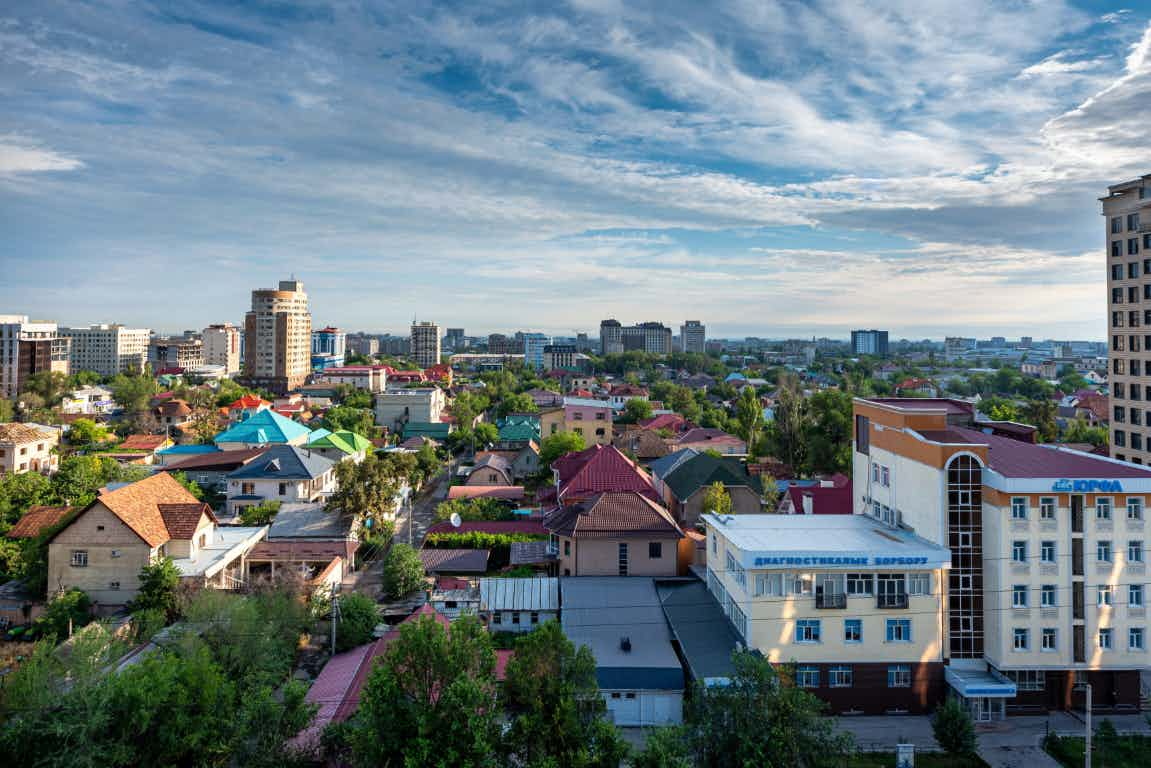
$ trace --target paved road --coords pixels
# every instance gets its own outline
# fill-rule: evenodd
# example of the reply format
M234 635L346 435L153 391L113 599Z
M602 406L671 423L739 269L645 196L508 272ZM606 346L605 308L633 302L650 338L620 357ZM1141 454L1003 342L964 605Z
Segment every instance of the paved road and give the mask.
M417 548L421 546L427 530L434 521L435 508L446 498L447 478L446 472L441 472L431 482L412 502L412 514L410 522L405 510L396 520L396 528L395 541L408 543Z

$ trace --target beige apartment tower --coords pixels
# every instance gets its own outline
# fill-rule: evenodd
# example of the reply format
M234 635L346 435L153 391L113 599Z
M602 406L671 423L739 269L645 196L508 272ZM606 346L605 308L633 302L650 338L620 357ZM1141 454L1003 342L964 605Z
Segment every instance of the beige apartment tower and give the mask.
M1151 464L1151 173L1136 179L1109 187L1107 196L1100 199L1105 222L1108 274L1109 379L1111 384L1112 417L1110 424L1110 456L1140 464Z
M253 290L252 295L252 309L245 315L245 338L243 378L249 385L264 388L276 394L284 394L304 384L310 372L311 338L311 317L308 307L308 301L302 281L292 280L280 281L277 289Z
M60 336L70 338L70 372L75 373L82 371L92 371L104 376L112 376L121 372L142 373L147 365L151 331L145 328L127 328L118 324L99 324L81 328L60 328Z
M422 369L439 364L441 360L441 347L440 328L436 323L428 321L420 321L412 323L410 341L410 355L416 365Z
M231 376L241 371L241 329L230 323L209 325L202 331L204 364L215 366L224 366L226 375Z

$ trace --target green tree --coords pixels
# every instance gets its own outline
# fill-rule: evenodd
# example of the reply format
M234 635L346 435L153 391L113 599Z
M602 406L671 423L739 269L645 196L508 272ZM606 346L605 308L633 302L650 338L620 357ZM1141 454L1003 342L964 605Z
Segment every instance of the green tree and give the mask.
M86 625L91 619L91 600L87 594L79 589L74 588L54 596L49 602L44 611L34 624L40 636L53 636L58 643L69 637L70 630L73 632Z
M567 454L584 450L586 446L582 435L572 432L559 432L543 438L540 449L540 463L541 471L548 471L553 461Z
M333 432L344 430L351 431L362 436L369 437L375 434L374 415L370 409L353 408L343 405L331 407L323 416L323 426Z
M1058 438L1058 428L1056 420L1058 409L1055 402L1049 398L1029 400L1024 409L1023 414L1026 421L1037 428L1039 437L1042 442L1051 442Z
M932 718L933 735L941 747L950 754L964 756L975 754L977 745L975 729L970 715L958 698L950 695L943 704L938 707Z
M564 634L558 622L549 621L516 641L514 655L508 665L503 691L503 702L509 714L510 725L505 739L514 764L531 766L542 765L570 766L574 768L618 766L628 750L615 728L603 719L606 707L598 689L595 658L587 646L576 647Z
M517 394L510 394L500 399L496 410L498 418L504 418L513 413L536 413L538 409L530 395L523 393Z
M739 425L739 434L750 448L754 443L759 430L763 423L763 407L753 387L745 386L741 391L735 403L736 419Z
M849 394L837 390L827 390L814 394L807 402L807 418L804 428L806 451L806 464L804 468L808 474L849 472L851 463L852 419L852 401Z
M1004 398L996 397L986 398L979 403L978 410L987 415L988 418L995 421L1019 421L1021 417L1018 406L1012 401Z
M429 616L422 616L416 621L403 624L380 662L373 668L362 694L359 709L349 726L340 731L355 766L365 768L388 765L409 768L432 766L468 768L494 768L499 765L498 750L500 739L499 711L493 704L497 694L494 677L495 657L489 635L476 618L468 615L452 623L450 631Z
M31 375L25 383L22 392L32 392L42 398L46 407L51 408L58 406L69 389L68 375L59 372L47 371L41 371Z
M90 419L81 418L73 422L67 434L68 441L71 445L79 447L88 447L104 441L107 437L108 433L107 429Z
M382 454L370 454L360 463L348 461L336 464L337 490L328 498L327 507L348 514L360 516L379 522L395 511L397 495L401 485L407 478L398 476L397 465L390 461Z
M150 414L149 405L152 398L159 393L159 387L155 379L149 374L132 374L122 373L116 375L108 385L117 404L123 409L125 420L135 428L148 425L148 418Z
M648 400L636 397L626 401L623 409L624 421L628 423L637 423L651 418L653 411L652 405Z
M139 573L139 592L130 607L132 611L155 610L163 611L168 621L172 621L180 615L178 593L181 575L170 557L162 557L142 567Z
M733 513L733 503L730 495L722 482L717 481L708 486L704 493L703 502L703 508L707 513L719 515L728 515Z
M4 398L0 397L0 423L5 423L12 422L15 417L15 407L12 401Z
M478 450L496 443L499 439L499 432L497 427L493 424L489 422L483 422L476 424L474 430L475 444Z
M272 500L253 505L246 505L241 508L238 514L241 525L248 526L260 526L269 525L278 513L282 504L278 501Z
M184 472L179 471L169 473L171 477L179 483L198 500L204 500L205 496L205 492L198 483L188 478Z
M477 418L487 410L490 402L486 394L469 391L464 391L457 395L452 402L451 411L456 423L461 429L470 428Z
M1080 417L1075 419L1068 427L1063 437L1066 442L1079 443L1089 443L1096 447L1107 445L1109 436L1107 428L1098 426L1094 427L1090 426L1085 419Z
M762 493L761 497L765 512L771 513L775 511L779 504L782 496L782 492L776 480L771 476L766 474L761 476Z
M774 416L767 433L767 444L772 455L782 461L797 472L802 472L806 459L806 427L808 419L807 410L799 380L794 374L789 373L781 377L773 412Z
M86 506L95 500L98 490L108 482L115 467L113 460L91 455L76 455L63 458L60 462L58 473L52 477L53 495L58 502L80 507Z
M429 443L425 442L415 454L420 482L414 485L417 489L440 472L443 467L443 463L437 454L435 448Z
M349 593L338 598L339 608L339 620L336 652L342 652L369 642L373 639L373 633L381 619L375 602L367 595L360 593Z
M389 599L397 600L419 589L424 584L424 571L422 562L417 551L408 545L396 542L387 556L384 566L384 582L385 594Z

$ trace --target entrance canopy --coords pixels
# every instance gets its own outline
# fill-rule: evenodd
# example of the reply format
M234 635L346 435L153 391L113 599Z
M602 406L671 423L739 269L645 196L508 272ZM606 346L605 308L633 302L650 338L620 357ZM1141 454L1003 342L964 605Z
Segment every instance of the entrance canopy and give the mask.
M945 678L949 685L963 698L981 697L986 698L1011 698L1016 696L1017 691L1016 684L988 670L959 669L949 666L945 668Z

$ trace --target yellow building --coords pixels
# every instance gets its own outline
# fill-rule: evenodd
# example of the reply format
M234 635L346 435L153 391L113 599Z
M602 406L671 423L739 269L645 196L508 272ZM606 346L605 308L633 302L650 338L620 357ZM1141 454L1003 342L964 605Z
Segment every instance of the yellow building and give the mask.
M541 439L562 432L571 432L582 436L586 446L599 445L611 445L613 437L613 410L606 402L570 398L566 398L563 406L542 411L539 415L541 424Z

